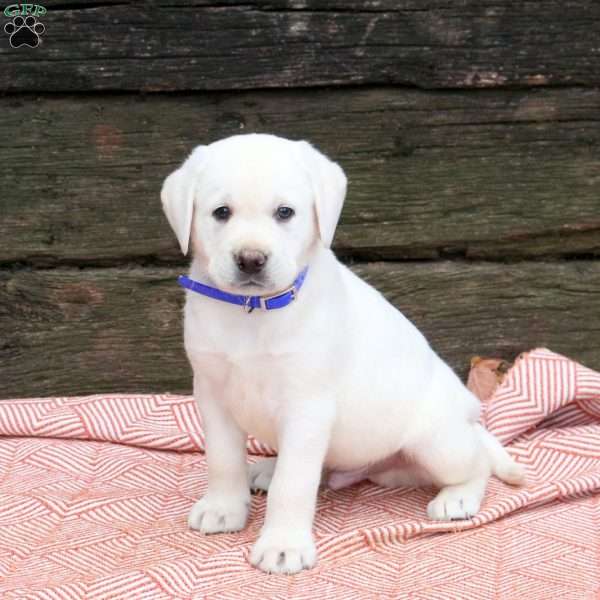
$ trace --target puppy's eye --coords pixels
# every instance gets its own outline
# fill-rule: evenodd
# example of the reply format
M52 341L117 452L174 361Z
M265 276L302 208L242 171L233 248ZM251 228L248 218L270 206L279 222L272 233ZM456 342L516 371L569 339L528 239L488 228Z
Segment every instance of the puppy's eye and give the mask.
M285 206L280 206L277 210L275 215L278 220L284 221L289 220L293 215L294 217L295 212L292 208Z
M212 214L216 220L221 221L226 221L230 218L231 214L231 209L227 206L222 206L215 209Z

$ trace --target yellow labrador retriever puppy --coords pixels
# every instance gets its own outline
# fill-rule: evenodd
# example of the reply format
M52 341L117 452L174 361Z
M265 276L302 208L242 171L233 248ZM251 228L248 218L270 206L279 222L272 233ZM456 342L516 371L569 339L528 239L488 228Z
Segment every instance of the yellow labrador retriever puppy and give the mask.
M184 254L194 251L190 272L179 281L187 290L184 332L185 346L194 374L194 391L205 425L208 483L205 495L192 507L188 525L206 534L241 530L246 524L249 508L249 484L269 490L265 523L251 553L251 563L266 572L293 573L315 565L316 553L311 531L318 489L324 469L342 472L373 466L362 474L383 485L432 484L441 489L426 509L431 520L466 519L477 512L491 473L510 483L522 482L523 470L479 423L479 403L447 365L434 353L421 333L379 293L338 262L330 248L346 192L346 178L341 168L304 141L291 141L267 134L237 135L194 150L182 166L165 180L161 196L164 210ZM277 449L279 457L256 464L248 471L245 447L247 432Z

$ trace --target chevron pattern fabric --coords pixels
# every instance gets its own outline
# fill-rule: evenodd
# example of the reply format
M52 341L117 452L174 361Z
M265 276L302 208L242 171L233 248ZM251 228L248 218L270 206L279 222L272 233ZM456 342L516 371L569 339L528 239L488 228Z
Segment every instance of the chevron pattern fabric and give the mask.
M492 478L481 512L472 519L448 524L428 521L424 511L435 490L385 489L366 483L337 491L325 489L320 493L315 531L319 553L318 567L291 577L267 575L250 567L247 556L265 515L265 496L254 496L249 526L241 533L207 536L186 529L186 517L192 503L201 496L206 484L202 423L193 398L171 395L102 395L0 401L0 597L7 600L200 599L366 599L590 599L600 596L600 374L547 350L539 349L520 356L484 407L483 420L528 470L528 486L514 489ZM248 447L251 461L272 452L258 441L249 438Z

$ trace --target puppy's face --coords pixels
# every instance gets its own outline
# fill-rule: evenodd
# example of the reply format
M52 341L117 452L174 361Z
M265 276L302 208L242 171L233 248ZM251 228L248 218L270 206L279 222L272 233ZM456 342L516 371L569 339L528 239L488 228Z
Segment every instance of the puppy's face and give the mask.
M199 147L180 169L167 178L162 193L165 211L185 253L190 237L196 259L200 261L213 284L226 291L247 295L267 295L288 288L306 264L318 243L330 244L343 201L346 180L340 168L304 142L294 142L273 136L254 134L229 138L208 146Z
M192 243L197 257L204 261L210 277L218 287L231 292L251 295L271 293L289 286L303 267L318 236L312 191L309 180L294 164L288 152L277 155L263 152L256 156L234 153L220 147L208 158L205 174L197 188L192 229Z

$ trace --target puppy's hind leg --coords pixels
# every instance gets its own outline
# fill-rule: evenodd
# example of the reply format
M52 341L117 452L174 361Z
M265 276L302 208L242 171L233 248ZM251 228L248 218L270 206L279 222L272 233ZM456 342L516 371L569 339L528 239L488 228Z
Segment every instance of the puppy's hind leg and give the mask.
M250 465L249 470L249 486L252 491L262 491L267 492L269 488L275 469L277 457L270 457L268 458L262 459Z
M478 424L474 426L479 435L481 441L486 450L491 461L491 466L493 474L506 483L513 485L522 485L526 483L526 474L524 466L514 461L507 451L496 438L481 425Z
M440 493L429 503L427 510L428 516L434 520L451 520L468 519L475 515L479 510L491 472L490 458L482 445L478 434L473 423L455 423L447 426L443 431L436 431L432 439L422 440L412 451L415 460L427 471L435 485L441 487Z

